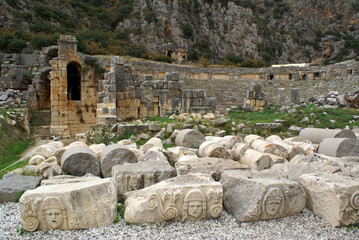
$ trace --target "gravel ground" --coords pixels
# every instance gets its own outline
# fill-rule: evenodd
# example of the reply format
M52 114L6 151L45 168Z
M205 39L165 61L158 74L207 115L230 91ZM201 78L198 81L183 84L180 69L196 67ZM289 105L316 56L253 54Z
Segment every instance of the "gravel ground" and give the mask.
M128 225L121 219L119 223L107 227L85 230L71 230L66 231L54 230L45 233L40 231L34 232L24 232L21 236L19 232L21 228L17 203L0 204L0 239L9 239L13 240L18 239L109 239L184 239L188 240L193 239L342 239L359 239L359 227L355 226L350 229L346 227L340 228L333 228L311 213L308 209L304 209L302 214L298 215L274 220L242 223L237 221L227 212L223 211L219 219L193 222L171 222L154 224Z

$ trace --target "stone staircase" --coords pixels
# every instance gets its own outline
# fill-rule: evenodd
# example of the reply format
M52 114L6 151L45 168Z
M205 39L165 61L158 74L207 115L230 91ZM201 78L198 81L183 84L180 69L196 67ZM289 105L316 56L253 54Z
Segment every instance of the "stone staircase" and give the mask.
M35 111L31 118L30 123L31 134L36 138L36 137L40 137L42 139L49 139L51 136L50 131L51 117L51 113L50 109L43 109Z

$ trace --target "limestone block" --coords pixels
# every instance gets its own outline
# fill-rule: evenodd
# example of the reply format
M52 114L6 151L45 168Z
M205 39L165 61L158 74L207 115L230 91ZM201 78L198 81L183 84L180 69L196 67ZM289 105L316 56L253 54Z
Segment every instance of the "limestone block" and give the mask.
M199 156L202 157L210 157L228 159L232 159L232 154L230 150L226 148L219 144L220 143L209 141L207 141L202 143L199 149Z
M339 226L345 226L359 223L359 178L348 177L336 174L308 174L300 177L300 183L303 187L307 195L307 207L313 211L313 213L322 218L329 224L334 227Z
M233 158L234 160L239 161L246 151L246 150L250 149L250 146L248 144L239 142L240 143L235 144L233 148L232 147L232 152Z
M112 172L112 178L115 180L117 189L118 201L122 201L125 197L125 193L130 191L137 190L154 185L155 184L162 181L177 176L174 168L170 166L168 162L161 161L155 160L147 160L149 161L134 163L126 163L122 165L117 165L113 167Z
M53 147L48 146L45 144L46 145L42 145L35 148L30 155L30 157L37 156L35 155L40 155L46 158L50 157L54 152L55 151Z
M266 138L266 140L277 145L279 145L287 150L288 154L288 159L292 159L294 156L304 154L306 153L304 149L301 147L296 145L292 145L285 142L278 136L277 135L273 135L271 136Z
M189 129L184 129L179 132L176 137L175 143L177 146L181 146L190 148L194 148L198 149L200 146L205 140L205 139L204 135L200 132L195 130Z
M154 185L141 190L130 192L126 194L126 209L124 217L126 222L137 223L171 221L195 221L210 218L217 218L222 211L222 198L223 194L221 184L213 180L209 175L203 174L187 174L163 181Z
M359 156L359 143L358 139L348 138L325 138L320 144L318 149L318 153L323 154L334 157Z
M99 160L101 156L101 154L103 150L106 146L106 145L102 143L100 144L93 144L88 147L96 154L96 155Z
M87 148L87 144L85 142L81 141L74 141L76 142L72 142L72 143L68 145L69 147L80 146L86 146Z
M152 161L157 160L155 161L160 161L166 163L168 163L167 157L161 152L159 151L152 151L151 149L144 154L139 160L139 162Z
M57 150L62 148L64 147L64 143L63 143L59 141L53 141L48 143L45 145L55 148Z
M24 176L20 174L13 173L9 173L5 175L4 174L3 179L0 179L0 203L7 202L14 202L16 198L20 191L34 189L39 185L42 178L40 177L28 176Z
M350 176L359 176L359 157L333 157L322 155L321 156L323 162L330 165L341 169L340 173L343 175Z
M46 160L45 157L44 157L41 155L36 155L32 157L31 158L29 161L29 165L37 165L41 163Z
M41 186L50 185L65 184L82 182L86 182L100 179L100 177L95 176L91 174L86 174L86 175L79 177L74 176L70 175L61 175L55 176L50 179L45 179L41 181Z
M74 146L67 149L62 156L61 161L61 167L63 171L67 174L78 176L82 176L86 174L86 173L90 173L96 176L100 176L100 170L99 163L95 154L95 153L86 146L82 146L78 145L79 146Z
M144 153L145 153L151 148L155 146L160 147L158 148L163 148L163 146L161 140L161 139L155 137L153 138L152 138L143 145L140 148L140 150Z
M316 152L319 145L317 144L307 143L303 142L299 142L291 141L293 142L288 142L290 145L298 147L303 149L304 150L304 154L307 155L312 154L310 153Z
M265 154L270 157L273 163L273 164L277 164L284 163L288 162L288 160L280 156L268 153Z
M56 150L53 154L54 157L56 157L58 165L62 166L61 165L61 159L66 150L70 148L71 147L67 146Z
M215 180L218 180L221 173L225 170L240 169L245 170L249 168L245 165L240 163L229 159L225 159L208 157L200 158L194 157L188 157L187 159L179 160L175 165L177 171L177 175L183 175L189 173L203 173L211 175Z
M248 149L239 161L241 163L247 165L250 170L258 170L258 171L270 168L273 164L272 160L268 155L257 151L252 149Z
M331 166L331 165L321 162L306 162L294 163L290 162L288 163L280 164L276 164L274 165L269 169L263 171L263 173L274 174L279 175L284 178L298 182L300 177L305 174L318 173L322 172L324 173L328 173L332 174L341 171L340 167Z
M259 139L252 141L251 147L253 148L253 149L263 153L268 153L283 157L283 158L287 158L289 155L288 151L283 147L280 145L263 140Z
M180 157L185 156L191 156L193 157L198 155L198 151L197 149L193 149L181 147L177 146L178 147L169 148L164 152L168 159L168 161L174 163L178 161Z
M309 140L313 143L318 144L324 139L327 138L356 138L355 133L350 130L330 129L310 128L306 128L302 130L301 130L299 134L299 136Z
M19 207L20 211L22 227L28 231L33 231L37 230L46 231L53 229L59 229L63 230L72 229L86 229L107 226L112 224L117 214L117 204L116 189L114 183L109 179L99 179L92 181L42 186L36 189L25 192L20 199L20 203Z
M251 145L251 143L255 140L259 139L264 140L263 137L262 137L258 135L252 134L247 135L244 139L244 143L249 144L247 145Z
M251 172L235 170L229 170L222 173L220 181L223 186L223 197L225 209L235 217L239 221L245 222L278 218L284 217L297 214L304 208L306 200L306 196L302 187L298 183L280 177L276 175L270 175L259 172Z
M120 165L126 163L124 162L131 163L137 163L139 159L140 154L138 153L137 149L129 148L125 146L118 144L112 144L114 145L107 146L102 152L100 160L101 164L101 172L104 177L111 177L111 173L112 169L115 165Z

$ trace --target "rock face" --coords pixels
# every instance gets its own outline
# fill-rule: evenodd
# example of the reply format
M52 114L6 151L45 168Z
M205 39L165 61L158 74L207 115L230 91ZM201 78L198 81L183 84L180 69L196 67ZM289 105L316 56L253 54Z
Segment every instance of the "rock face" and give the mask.
M225 209L235 217L239 221L252 221L278 218L298 214L304 208L306 199L304 190L298 183L273 175L264 174L256 172L249 172L237 170L229 170L222 173L220 181L223 186L223 197Z
M186 130L181 130L176 137L175 144L178 146L186 147L190 148L194 148L198 149L202 143L206 141L204 135L200 132L195 130L189 129L184 129Z
M323 219L332 226L345 226L359 223L359 218L358 214L359 208L359 178L347 177L335 174L309 174L307 175L303 175L300 179L300 183L306 191L307 197L307 205L313 212L315 214Z
M148 161L136 163L126 163L122 165L117 165L112 168L112 178L115 180L117 189L118 201L122 201L124 199L125 193L131 191L141 189L155 184L162 181L170 178L175 177L176 173L174 168L170 166L168 162L161 161L155 160L148 160Z
M320 144L318 149L318 153L319 153L334 157L359 156L359 142L357 139L351 138L328 138L323 140Z
M16 198L17 194L21 191L26 190L36 189L35 188L40 185L41 177L25 176L19 174L11 173L3 176L3 179L0 179L0 203L7 202L14 202Z
M355 133L350 130L344 130L330 129L310 128L306 128L302 130L301 130L299 134L299 136L311 141L313 143L319 144L323 139L328 138L356 138L356 137Z
M172 221L195 221L210 218L217 218L222 210L222 185L214 181L208 174L190 174L178 176L159 183L141 190L130 192L126 194L126 209L124 218L126 222L137 223Z
M86 146L74 146L66 150L62 156L61 161L61 168L66 174L78 176L82 176L88 173L90 173L96 176L100 176L100 165L96 156L95 153Z
M115 144L107 147L102 151L101 157L100 162L101 160L101 172L104 177L111 177L111 173L113 166L118 165L124 164L126 162L130 163L134 163L138 162L138 156L139 158L138 152L136 149L128 148L123 145L119 144Z
M114 183L109 179L99 179L97 180L66 184L42 186L34 190L30 190L24 193L20 200L20 205L21 223L23 228L28 231L34 231L36 230L47 231L51 229L60 229L64 230L71 229L85 229L106 226L112 224L117 214L117 204L116 189Z

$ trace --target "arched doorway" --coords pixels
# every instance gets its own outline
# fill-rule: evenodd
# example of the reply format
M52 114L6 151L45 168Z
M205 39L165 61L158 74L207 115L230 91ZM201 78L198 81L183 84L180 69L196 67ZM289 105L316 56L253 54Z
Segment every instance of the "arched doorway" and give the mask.
M38 83L37 91L36 93L36 97L39 109L48 108L50 108L51 103L50 96L51 95L50 90L51 92L50 83L50 71L46 71L42 73L41 74Z
M67 99L70 100L81 100L81 66L79 63L75 62L70 62L67 66Z

